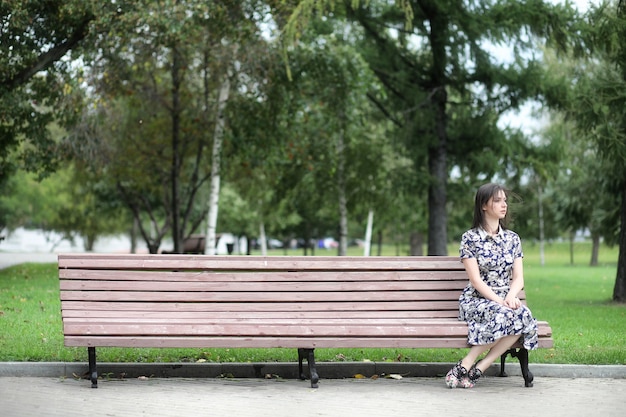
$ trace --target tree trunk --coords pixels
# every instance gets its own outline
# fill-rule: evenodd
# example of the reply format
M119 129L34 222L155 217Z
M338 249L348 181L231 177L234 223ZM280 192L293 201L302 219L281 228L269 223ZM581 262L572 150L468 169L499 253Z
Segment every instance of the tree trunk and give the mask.
M438 146L434 147L429 150L429 171L431 175L431 182L429 186L428 197L428 255L447 255L447 214L446 209L447 193L446 189L447 175L447 156L445 136L445 126L440 126L438 138L439 142ZM439 115L438 120L446 116Z
M538 188L538 205L539 227L539 243L540 263L541 267L545 265L544 234L544 222L543 205L542 192L542 188L540 185Z
M172 107L171 111L172 123L172 158L170 171L171 189L171 195L172 237L174 245L173 253L182 253L182 234L180 228L179 175L181 163L180 149L180 87L181 83L180 76L180 57L177 48L173 46L172 51L172 66L171 70L172 82Z
M84 236L84 250L87 252L92 252L94 248L96 240L97 240L97 234L88 234Z
M133 216L132 225L130 231L130 253L137 253L137 241L138 227L138 223L137 219Z
M569 241L570 245L570 265L573 265L574 263L574 241L575 233L572 229L570 232L570 237Z
M598 261L600 242L600 237L598 234L594 233L592 235L592 249L591 253L590 266L596 266L598 265Z
M617 272L613 295L613 300L619 302L626 302L626 180L621 185L622 193L621 200L620 223L619 246L619 251Z
M433 59L433 66L431 78L433 87L430 94L435 124L435 143L428 148L428 165L430 176L430 183L428 193L428 255L447 255L447 182L448 178L447 159L447 92L446 88L447 78L447 44L448 22L437 6L426 6L426 12L431 25L430 39Z
M229 98L230 88L230 82L229 75L226 73L219 92L217 110L217 117L214 135L212 159L211 172L211 184L209 200L208 220L205 253L209 255L215 255L216 251L216 227L218 215L218 210L220 186L220 175L221 153L225 128L225 110L226 104Z
M262 221L259 227L259 242L261 250L261 255L263 256L267 256L267 239L265 231L264 223Z
M423 255L423 251L422 247L423 243L423 234L419 232L412 232L410 235L410 255L413 256L421 256Z
M162 240L167 233L169 233L170 228L171 214L166 217L165 223L162 228L159 228L157 222L156 217L152 211L149 204L142 206L142 204L134 199L130 192L119 182L117 184L117 189L120 194L122 199L130 210L133 216L134 222L139 232L146 244L150 254L157 254ZM142 208L145 210L149 219L150 230L147 230L141 220L141 213Z
M338 135L337 150L338 165L337 166L337 181L339 206L340 222L338 254L340 256L346 256L347 252L348 226L348 214L345 181L345 136L345 130L343 127ZM344 125L345 117L342 113L342 125Z
M364 256L370 256L371 248L372 231L373 225L373 217L374 213L372 209L370 209L368 213L368 218L367 222L366 229L364 244Z

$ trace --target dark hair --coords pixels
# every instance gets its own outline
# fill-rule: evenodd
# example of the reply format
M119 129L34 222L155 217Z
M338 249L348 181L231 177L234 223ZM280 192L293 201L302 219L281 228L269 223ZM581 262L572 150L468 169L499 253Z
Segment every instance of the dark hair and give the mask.
M501 191L508 197L510 195L510 191L498 184L492 183L488 183L483 185L477 190L475 198L474 214L472 228L483 227L485 221L483 207L489 200ZM502 228L506 230L509 218L509 212L507 209L507 213L504 219L500 219L499 223Z

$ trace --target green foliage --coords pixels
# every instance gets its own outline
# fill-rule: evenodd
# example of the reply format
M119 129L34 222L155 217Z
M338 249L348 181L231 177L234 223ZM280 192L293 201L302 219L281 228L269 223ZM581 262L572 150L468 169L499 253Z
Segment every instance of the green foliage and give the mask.
M412 232L438 234L428 226L436 221L454 239L467 227L474 189L485 180L501 180L524 198L517 208L515 228L525 236L538 236L538 196L542 189L546 237L560 236L569 228L587 227L610 242L617 242L616 217L621 212L616 202L623 187L626 147L624 137L624 2L610 2L593 7L586 26L570 5L536 0L506 0L477 4L452 0L425 1L223 1L123 0L98 2L29 0L2 2L0 42L7 51L0 58L0 181L4 192L0 204L0 222L12 227L25 223L86 236L119 229L124 221L100 222L101 218L126 219L119 212L121 201L132 211L153 251L179 220L181 236L199 231L207 209L209 158L217 91L226 68L236 68L228 107L222 177L225 184L218 229L254 235L262 222L271 234L283 238L337 235L340 162L345 161L345 186L351 227L361 233L369 209L375 210L375 227L387 237L405 243ZM567 110L579 124L581 144L571 148L566 130L542 132L542 141L498 124L502 116L531 98ZM58 177L73 186L50 190L59 200L37 210L25 221L22 215L33 191L21 191L24 179L5 180L22 167L44 175L74 157L74 175L62 171ZM569 54L593 53L592 59L569 72ZM559 47L557 65L546 68L539 63L550 58L543 45ZM440 206L432 206L434 184L446 184ZM511 59L501 62L496 51L510 47Z
M59 223L61 208L73 202L71 198L69 188L65 186L70 174L66 171L60 173L53 179L49 179L39 182L33 174L22 173L10 179L14 193L1 197L2 203L10 217L8 223L12 229L17 227L38 228L49 231L54 229L54 225Z
M602 181L600 185L604 194L614 193L617 198L605 197L597 209L606 211L607 215L591 216L611 241L618 241L621 250L614 290L614 300L626 301L626 215L626 169L626 72L626 18L623 1L615 2L608 1L591 8L588 18L588 28L582 33L592 54L587 55L570 67L570 76L575 82L571 101L564 111L572 119L580 135L587 136L593 152L601 158ZM611 233L611 217L619 219L619 231L615 234ZM618 201L619 209L615 212L617 205L613 206Z
M463 187L469 193L476 188L476 184L500 175L508 182L519 183L529 172L529 161L536 169L544 156L520 132L499 127L497 123L503 113L517 109L528 99L536 99L564 88L565 83L548 77L535 54L536 42L561 43L574 34L570 26L576 19L575 11L568 5L558 7L542 1L523 2L517 1L497 2L478 7L473 4L455 1L410 2L410 12L403 13L393 4L382 2L370 2L347 8L347 17L361 27L363 32L359 40L359 49L387 91L385 96L370 96L397 127L397 136L417 171L412 174L426 184L406 192L423 198L416 204L428 206L429 253L441 255L446 239L447 213L450 205L447 200L449 183L453 183L455 194ZM510 45L511 62L500 62L491 50L493 45ZM453 169L460 172L460 181L450 181L450 173ZM410 25L404 24L407 16L411 17Z
M131 229L119 207L112 203L107 193L98 192L98 183L83 175L79 175L71 168L66 168L44 180L38 180L35 174L23 173L10 178L9 182L12 192L0 197L0 206L9 230L22 227L58 233L62 238L71 241L77 236L81 236L86 244L85 250L91 250L98 237L111 235Z
M75 126L67 146L73 156L99 179L106 182L109 189L117 191L132 213L151 252L156 252L165 236L171 234L176 243L198 229L207 212L208 183L211 164L209 159L215 120L215 104L218 90L223 76L236 60L244 72L254 58L245 55L254 50L258 29L255 24L257 2L146 2L124 3L118 19L107 21L103 29L108 36L95 39L98 48L85 52L93 61L88 76L94 92L82 98L81 123Z
M58 117L65 94L64 83L70 71L70 62L61 59L67 51L76 46L86 35L89 23L94 17L90 11L91 3L80 1L32 1L3 1L0 6L0 23L2 27L0 42L3 46L3 53L0 57L0 178L11 173L11 166L15 163L25 169L45 175L57 167L59 154L55 152L55 143L47 127Z
M345 161L344 181L347 191L347 205L350 212L363 218L369 207L379 208L390 181L386 175L389 150L384 123L374 123L375 114L366 94L376 86L375 80L355 49L338 36L336 27L342 26L341 22L315 19L296 47L290 48L289 61L290 77L284 68L267 63L267 78L261 90L252 89L244 95L235 97L232 103L236 113L231 113L233 164L227 179L258 208L257 219L264 222L268 232L286 238L336 236L339 221L338 206L340 159ZM269 48L276 54L269 57L274 60L280 54L275 45Z

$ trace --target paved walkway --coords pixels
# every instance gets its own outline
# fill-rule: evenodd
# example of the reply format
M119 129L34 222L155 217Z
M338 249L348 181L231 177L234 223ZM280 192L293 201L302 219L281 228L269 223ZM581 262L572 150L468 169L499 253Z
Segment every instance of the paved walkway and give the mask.
M108 365L113 371L118 366L128 375L127 379L100 379L98 389L91 389L89 381L72 379L71 374L85 369L85 364L0 363L0 417L106 416L119 417L153 416L174 417L198 416L243 417L317 416L344 417L360 416L393 417L408 415L421 417L453 415L464 416L532 417L537 416L564 417L621 417L625 415L626 397L626 366L604 366L532 365L531 369L535 375L534 388L524 388L517 367L508 365L509 378L486 377L477 387L467 390L446 388L441 377L430 377L446 371L430 366L419 372L424 376L399 379L341 379L340 375L354 375L344 364L335 371L337 379L321 379L319 389L310 388L309 382L295 379L280 379L195 377L195 366L158 368L153 374L167 377L136 377L147 373L144 366ZM23 262L56 262L56 254L0 254L0 268ZM333 365L322 371L324 364L319 363L320 375L333 375ZM288 376L287 368L276 370L278 375ZM250 364L240 364L244 369L252 368ZM105 366L98 364L102 377ZM368 375L373 375L377 369L372 369ZM200 373L206 375L206 367Z
M494 416L519 417L546 416L555 417L624 416L624 403L626 396L626 379L570 378L538 378L533 388L521 387L518 378L487 378L473 389L447 389L440 378L405 378L400 380L386 379L343 379L321 380L319 389L311 389L308 381L290 380L187 378L156 378L101 381L98 389L91 389L89 381L44 377L0 377L0 414L5 417L39 416L112 416L116 417L159 416L253 416L257 417L304 416L350 417L355 416L442 416L446 415L467 416Z
M56 253L20 253L0 252L0 269L19 264L24 263L56 263L58 259Z

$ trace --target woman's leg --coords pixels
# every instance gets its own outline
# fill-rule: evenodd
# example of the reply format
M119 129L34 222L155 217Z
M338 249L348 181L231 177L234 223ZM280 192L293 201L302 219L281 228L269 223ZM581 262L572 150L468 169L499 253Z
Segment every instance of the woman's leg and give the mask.
M492 363L513 346L520 337L520 335L509 335L511 336L506 336L500 339L493 344L492 344L490 349L486 356L480 361L476 364L476 368L477 368L482 372L486 371L490 367Z
M466 388L471 388L473 385L468 376L471 368L479 356L495 344L483 345L476 345L471 347L467 355L448 372L445 379L446 385L450 388L455 388L459 386Z
M493 342L495 343L484 345L473 345L470 349L467 355L462 359L461 364L468 371L474 364L477 360L479 356L489 349L495 346L499 342Z

